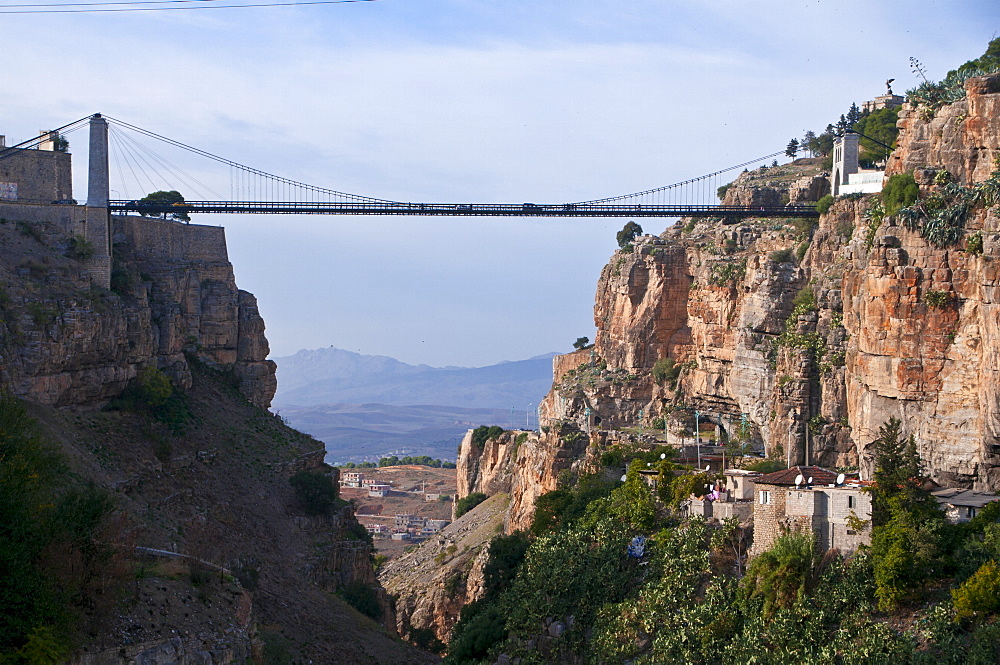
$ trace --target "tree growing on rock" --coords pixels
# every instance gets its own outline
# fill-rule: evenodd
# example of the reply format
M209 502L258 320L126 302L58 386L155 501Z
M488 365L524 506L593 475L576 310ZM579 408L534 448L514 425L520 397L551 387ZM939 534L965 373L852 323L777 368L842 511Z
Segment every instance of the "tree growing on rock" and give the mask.
M633 221L629 221L616 235L616 239L620 248L624 248L632 242L637 236L642 234L643 231L640 225Z

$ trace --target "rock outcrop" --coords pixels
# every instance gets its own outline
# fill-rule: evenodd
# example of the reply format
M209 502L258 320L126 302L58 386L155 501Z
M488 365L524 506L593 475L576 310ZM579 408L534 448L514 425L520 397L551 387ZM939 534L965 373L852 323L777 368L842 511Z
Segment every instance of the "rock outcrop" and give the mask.
M485 593L483 569L488 558L489 541L502 530L509 499L506 494L499 493L475 507L418 548L388 563L378 575L384 587L395 599L396 626L399 635L414 641L415 631L430 630L441 643L446 643L464 605L481 597Z
M97 406L118 395L143 367L152 366L165 371L180 389L191 385L189 357L232 370L248 400L267 408L276 388L274 363L265 359L269 350L254 296L237 288L226 250L224 230L164 220L126 217L114 219L115 268L111 291L91 287L85 264L87 255L53 223L26 220L0 225L4 250L0 271L3 293L0 302L0 382L15 395L33 402L58 406Z
M599 277L595 308L595 347L554 358L554 387L541 404L542 435L531 435L517 449L498 439L475 451L465 441L459 466L461 493L501 488L512 496L507 531L529 525L534 497L558 486L560 475L599 470L602 451L621 442L642 443L641 428L657 422L674 444L692 433L694 412L725 435L741 427L767 454L798 463L857 468L871 473L869 447L881 425L892 416L903 420L906 434L913 434L930 476L942 483L1000 491L1000 273L996 258L1000 245L1000 208L982 200L968 210L958 241L947 244L926 240L917 224L907 227L896 215L880 216L878 195L841 197L820 220L684 220L657 236L640 236L629 248L616 252ZM994 175L1000 156L1000 75L969 80L964 100L935 109L906 106L901 110L899 146L889 161L887 176L912 171L925 199L947 203L944 187L950 181L969 189ZM724 203L758 205L813 199L827 192L817 160L798 160L798 172L761 169L742 175L726 191Z

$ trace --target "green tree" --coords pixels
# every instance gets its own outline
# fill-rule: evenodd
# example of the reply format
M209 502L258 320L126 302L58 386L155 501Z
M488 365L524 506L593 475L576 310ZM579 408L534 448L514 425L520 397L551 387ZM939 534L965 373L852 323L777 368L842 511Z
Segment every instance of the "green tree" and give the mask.
M589 345L590 341L588 337L584 336L585 337L579 337L573 344L573 349L581 350L585 348Z
M805 599L818 578L818 563L812 534L798 532L790 532L782 535L776 540L771 548L753 559L741 584L746 595L750 597L762 597L764 601L764 613L771 616L778 608L789 608L794 604Z
M811 156L817 156L815 151L817 135L811 130L807 130L804 134L802 141L800 141L800 146L809 152Z
M862 118L862 113L853 101L852 104L846 116L847 128L850 129L854 127Z
M898 136L897 124L899 108L879 109L860 119L855 125L855 130L863 135L860 142L862 150L859 159L867 165L871 165L887 158L890 150L879 143L892 147Z
M913 435L903 439L901 432L902 424L897 418L892 418L879 428L878 436L873 443L875 468L873 479L874 486L871 492L873 526L881 526L891 521L893 508L900 509L916 515L922 519L939 517L941 513L932 495L921 487L921 464Z
M483 425L474 429L471 442L474 447L482 449L489 440L496 439L502 435L505 430L498 426L487 426Z
M1000 36L990 41L984 54L977 59L966 62L956 70L949 71L946 78L956 78L967 73L978 71L991 72L1000 70Z
M617 233L616 238L617 242L620 248L624 248L632 242L637 236L642 234L642 227L634 221L630 221Z
M185 209L184 204L185 200L183 196L175 190L165 191L161 190L149 194L138 201L140 213L144 216L162 216L163 219L171 219L188 222L191 220ZM164 206L169 206L170 212L163 210L159 210L149 213L142 211L142 204L152 204L160 208Z
M787 145L785 153L788 157L795 158L797 153L799 149L799 142L797 138L792 138Z
M921 465L913 436L902 438L902 421L892 418L880 427L878 436L873 443L875 468L872 496L872 550L875 594L882 609L892 609L910 593L944 571L947 564L943 547L949 535L942 512L933 496L921 486Z

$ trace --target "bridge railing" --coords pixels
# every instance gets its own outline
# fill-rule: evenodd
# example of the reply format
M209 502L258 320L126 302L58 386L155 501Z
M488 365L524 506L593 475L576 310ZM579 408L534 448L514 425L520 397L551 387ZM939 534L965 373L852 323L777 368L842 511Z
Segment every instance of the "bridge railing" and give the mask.
M371 215L530 217L819 217L815 207L810 205L766 206L602 204L569 203L565 204L440 203L368 202L279 202L255 201L186 201L182 203L160 203L137 201L111 200L108 207L113 212L156 216L175 213L288 214Z

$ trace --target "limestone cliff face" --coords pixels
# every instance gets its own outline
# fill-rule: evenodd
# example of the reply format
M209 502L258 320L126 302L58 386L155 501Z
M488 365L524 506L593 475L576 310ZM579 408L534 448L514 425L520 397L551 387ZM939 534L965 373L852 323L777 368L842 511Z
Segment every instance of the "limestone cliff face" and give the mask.
M115 270L112 291L91 288L84 266L85 260L54 224L27 220L1 226L4 250L0 254L0 282L4 287L0 325L0 381L16 395L37 403L59 406L98 404L118 395L142 367L152 365L166 372L180 388L190 387L191 379L188 356L196 356L212 365L230 368L239 380L242 392L256 405L268 407L276 387L274 364L266 359L268 347L254 297L236 287L222 229L153 219L115 218L114 223Z
M917 440L921 456L935 477L945 482L995 490L1000 488L1000 357L1000 312L997 289L1000 277L996 259L1000 243L1000 219L996 205L991 209L973 208L965 222L965 238L953 246L938 248L890 216L877 230L870 252L857 234L844 254L850 262L844 281L844 320L851 337L847 358L850 379L845 385L855 444L862 450L874 438L878 425L891 416L900 417ZM943 171L965 187L985 180L996 167L1000 152L1000 75L969 80L966 98L930 113L926 109L905 107L900 117L900 145L889 163L887 174L912 171L925 197L940 192ZM967 238L982 237L982 251L968 251Z
M498 493L448 526L434 538L425 542L417 549L391 562L378 574L386 590L395 598L396 629L406 639L413 639L415 629L430 629L441 642L446 643L464 605L483 596L485 591L483 569L488 558L489 542L502 529L508 502L507 494Z
M476 452L464 444L459 466L462 493L502 487L512 495L507 530L529 525L534 497L558 486L560 474L598 470L601 451L619 441L642 439L634 430L662 417L671 442L690 435L694 414L730 434L744 417L751 436L769 453L797 462L871 470L868 447L887 418L901 417L907 434L913 433L928 471L938 482L1000 490L1000 262L1000 207L973 206L965 220L962 239L946 247L933 245L893 216L877 219L877 195L840 198L815 227L804 220L684 220L659 235L638 237L630 250L617 251L599 278L595 306L596 340L593 348L554 358L554 387L541 404L542 431L515 448L497 441ZM925 198L940 193L948 178L967 188L990 177L1000 157L1000 76L970 80L965 99L935 111L905 106L900 114L900 140L886 173L913 172ZM770 204L806 200L825 192L817 164L800 164L799 172L744 174L726 191L726 203ZM973 237L982 241L981 252L966 242Z

